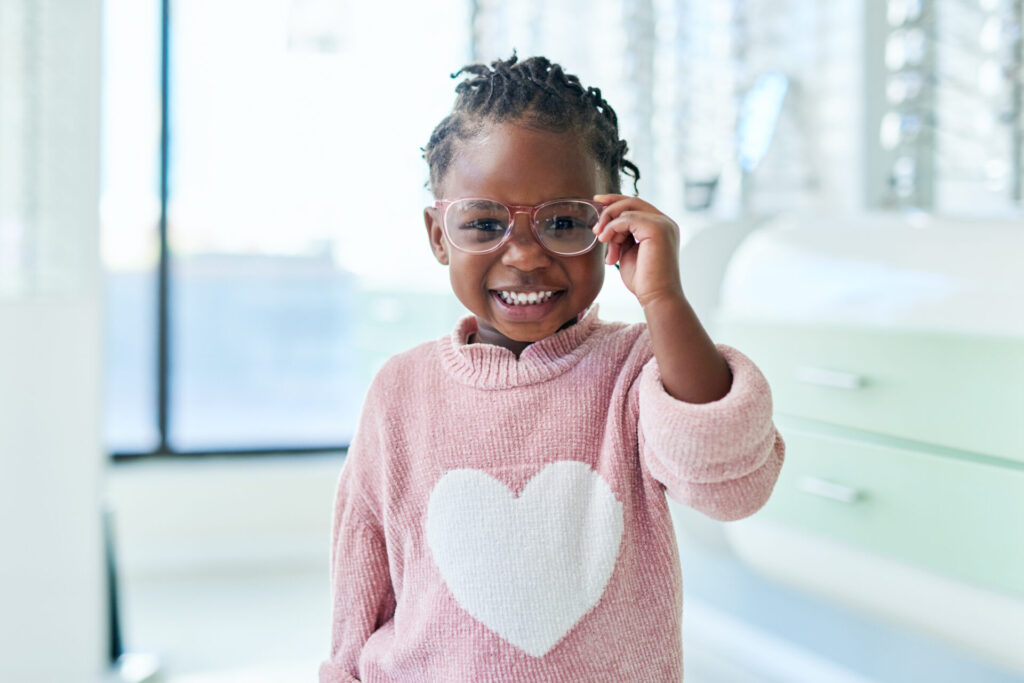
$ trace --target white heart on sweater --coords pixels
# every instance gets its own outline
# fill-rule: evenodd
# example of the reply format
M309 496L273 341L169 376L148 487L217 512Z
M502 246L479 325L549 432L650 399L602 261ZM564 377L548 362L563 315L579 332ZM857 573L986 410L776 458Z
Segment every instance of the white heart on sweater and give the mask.
M456 600L466 611L505 640L533 656L542 657L562 639L600 599L611 576L618 555L623 529L623 507L603 478L586 463L566 460L549 464L528 482L517 498L506 485L482 471L462 468L446 472L433 487L428 504L426 527L427 542L441 574Z

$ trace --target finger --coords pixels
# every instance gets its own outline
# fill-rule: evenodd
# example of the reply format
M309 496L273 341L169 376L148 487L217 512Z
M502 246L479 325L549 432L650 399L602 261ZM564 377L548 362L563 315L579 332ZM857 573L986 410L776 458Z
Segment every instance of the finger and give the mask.
M605 260L606 264L611 265L616 264L619 258L619 251L620 247L617 243L613 243L609 245Z
M614 229L607 230L598 237L598 241L605 242L609 244L621 244L631 239L633 235L628 231L621 231Z
M604 219L604 223L599 223L595 228L599 241L611 241L617 236L624 232L629 232L630 218L630 213L623 213L612 219Z
M634 240L630 239L622 244L619 248L618 258L620 263L629 256L628 255L638 248L638 243Z
M629 196L617 193L605 193L601 194L597 194L593 195L593 200L598 202L607 204L618 200L631 198Z
M671 221L667 216L656 211L652 211L639 207L632 207L628 204L622 204L614 205L602 213L594 229L595 233L599 234L610 224L625 218L629 220L656 220L663 219Z
M595 232L599 231L603 225L616 218L624 212L629 211L638 211L649 212L659 215L665 215L651 204L637 197L631 197L615 194L594 195L594 200L605 205L594 228Z
M603 229L604 225L618 217L624 212L630 209L632 205L629 197L621 197L605 204L605 205L599 216L598 222L595 226L595 231L598 232Z
M604 225L597 237L599 241L608 242L622 242L629 238L638 242L656 235L673 232L674 223L664 215L660 214L655 215L648 212L627 211Z

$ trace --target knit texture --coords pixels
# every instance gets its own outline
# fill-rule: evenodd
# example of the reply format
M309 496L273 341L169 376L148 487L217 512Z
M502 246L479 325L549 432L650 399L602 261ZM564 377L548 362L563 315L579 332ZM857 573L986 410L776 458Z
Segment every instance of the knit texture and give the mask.
M320 666L320 682L351 681L678 681L682 679L682 585L679 556L666 496L722 521L750 516L768 500L783 460L785 446L773 423L770 390L764 377L748 358L726 345L718 346L734 374L729 394L710 404L690 404L674 399L663 389L645 325L602 322L594 306L575 324L527 347L518 358L504 347L466 342L477 328L474 316L462 318L451 335L416 347L389 360L374 379L340 476L335 500L331 554L333 622L330 658Z

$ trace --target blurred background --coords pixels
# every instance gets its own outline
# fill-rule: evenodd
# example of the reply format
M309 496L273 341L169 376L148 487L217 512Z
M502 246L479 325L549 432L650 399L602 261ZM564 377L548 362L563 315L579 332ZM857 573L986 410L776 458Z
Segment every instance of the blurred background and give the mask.
M463 311L427 247L421 215L430 200L421 148L454 99L451 73L468 62L542 53L604 92L642 173L638 192L681 224L683 284L689 298L716 340L736 345L757 361L772 383L777 422L790 448L773 501L751 519L722 525L673 506L684 576L688 682L1024 681L1024 275L1024 70L1021 0L522 0L439 0L430 3L329 0L0 0L0 530L0 681L312 681L329 647L328 548L333 491L369 380L389 355L449 332ZM599 300L602 318L639 322L642 311L611 275Z

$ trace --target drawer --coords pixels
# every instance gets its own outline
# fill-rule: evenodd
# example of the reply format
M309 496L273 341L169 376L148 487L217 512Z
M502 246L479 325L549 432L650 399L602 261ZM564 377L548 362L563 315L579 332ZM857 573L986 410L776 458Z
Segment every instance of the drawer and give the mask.
M718 335L723 342L736 346L758 364L771 384L776 412L957 449L1024 462L1024 339L899 331L827 329L789 325L723 321Z
M993 590L1024 597L1024 468L1014 463L973 461L857 439L791 424L781 419L779 426L787 442L787 459L772 497L758 516L842 543L913 564Z

